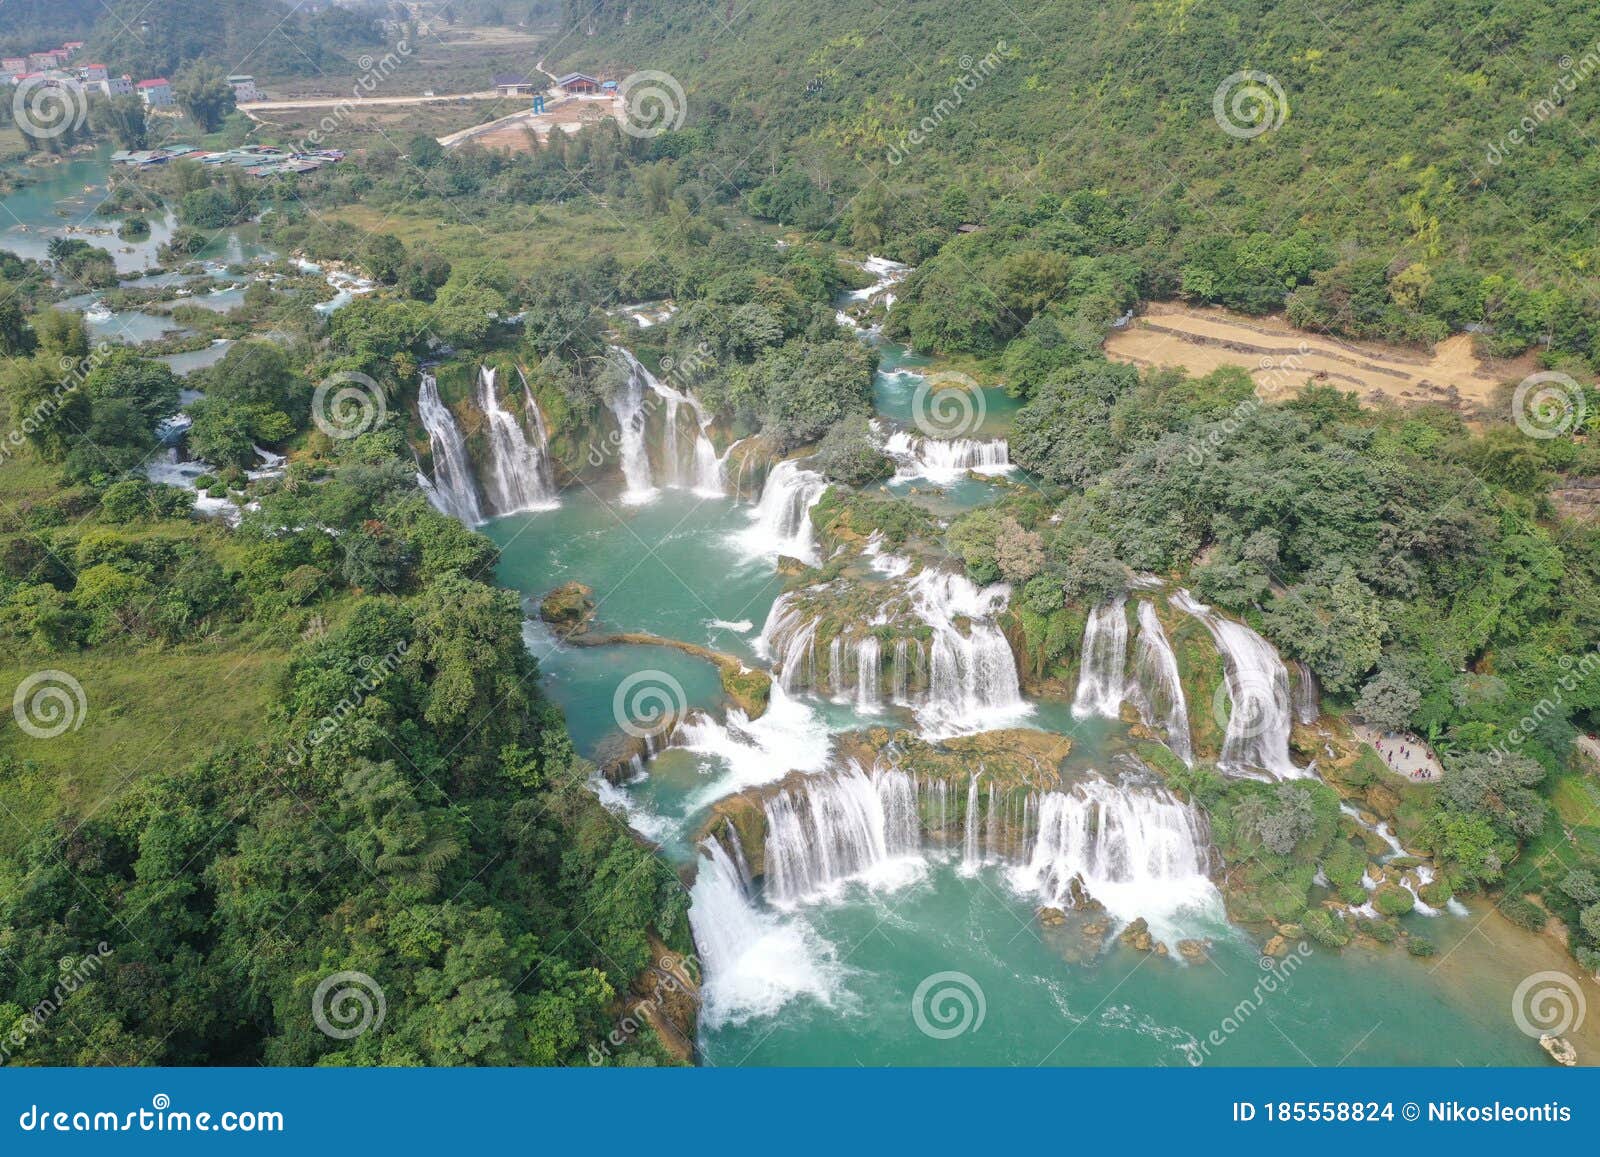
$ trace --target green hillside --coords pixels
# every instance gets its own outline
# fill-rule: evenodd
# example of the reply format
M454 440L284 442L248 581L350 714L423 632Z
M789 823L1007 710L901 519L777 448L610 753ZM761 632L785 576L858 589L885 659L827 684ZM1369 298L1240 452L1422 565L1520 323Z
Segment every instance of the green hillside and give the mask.
M1020 7L927 0L877 7L812 0L729 10L643 0L602 3L592 37L568 33L564 65L669 71L687 90L688 121L674 144L714 192L736 192L763 215L923 263L965 223L1002 228L1004 237L968 240L959 267L991 290L990 315L961 332L928 335L939 349L995 349L1031 316L1025 302L1008 301L1001 264L1016 251L1125 256L1126 264L1104 274L1112 298L1185 296L1257 312L1280 307L1297 285L1296 321L1357 336L1422 340L1471 326L1491 331L1494 352L1511 353L1538 342L1594 360L1593 274L1600 256L1591 210L1599 197L1600 11L1578 0L1546 4L1432 1L1331 6L1239 0L1200 6L1184 0L1108 5L1061 0ZM1220 126L1213 101L1231 76L1249 70L1265 74L1255 90L1224 89L1222 106L1237 132Z

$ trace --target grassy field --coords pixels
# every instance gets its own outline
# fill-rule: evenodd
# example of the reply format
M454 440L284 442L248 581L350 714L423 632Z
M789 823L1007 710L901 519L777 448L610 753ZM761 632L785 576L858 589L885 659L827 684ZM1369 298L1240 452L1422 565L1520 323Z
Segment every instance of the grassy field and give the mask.
M342 206L322 213L323 218L342 221L366 233L386 232L401 238L408 248L425 242L449 259L493 258L504 262L515 274L524 275L558 264L585 264L611 253L625 269L644 261L659 248L640 223L589 205L536 206L508 205L492 219L459 223L442 221L421 207L415 212L408 206L388 212L361 205Z
M43 669L63 670L83 688L82 711L73 713L78 726L52 738L31 738L9 716L0 730L0 850L14 851L55 814L67 809L79 815L95 814L142 777L180 767L220 744L260 734L271 691L287 657L287 649L222 635L197 645L165 652L119 647L45 656L9 656L0 666L0 689L9 694L27 677Z

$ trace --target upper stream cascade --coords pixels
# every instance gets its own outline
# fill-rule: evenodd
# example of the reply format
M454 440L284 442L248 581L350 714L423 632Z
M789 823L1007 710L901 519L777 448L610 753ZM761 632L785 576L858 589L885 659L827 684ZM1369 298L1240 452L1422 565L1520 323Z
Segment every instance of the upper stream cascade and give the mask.
M711 498L725 494L724 465L709 436L711 417L693 394L668 385L649 372L631 352L621 347L611 347L627 367L627 383L614 394L609 405L618 422L623 474L628 487L625 501L640 502L654 493L655 485L645 435L650 412L657 404L663 408L660 450L660 485L676 489L689 489ZM681 429L683 416L689 416L688 430Z
M481 366L475 400L486 419L489 457L482 483L491 512L496 515L554 508L557 503L544 426L530 389L523 383L525 406L532 417L533 437L530 441L525 423L501 405L497 390L497 371L489 366Z
M525 511L553 509L558 504L543 421L530 388L522 381L527 420L506 409L499 396L496 369L482 365L472 399L485 418L486 460L481 480L475 475L464 437L453 414L440 397L435 376L426 372L421 375L418 396L418 414L429 436L434 477L424 479L424 491L436 508L470 526L481 525L490 517Z
M938 484L948 485L960 480L968 472L990 475L1004 474L1012 471L1007 440L1002 438L988 439L962 438L945 439L922 437L905 430L895 430L884 439L883 450L896 463L896 480L923 478Z
M434 375L423 371L419 387L419 415L429 436L434 478L424 490L436 508L470 526L479 526L485 521L464 439L452 414L440 397Z

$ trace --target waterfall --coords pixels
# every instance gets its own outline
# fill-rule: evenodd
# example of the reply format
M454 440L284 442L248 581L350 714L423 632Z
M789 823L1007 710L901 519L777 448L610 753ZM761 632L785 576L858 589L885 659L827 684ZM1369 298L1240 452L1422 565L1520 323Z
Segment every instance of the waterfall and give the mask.
M978 775L974 772L969 778L969 782L964 820L962 871L966 874L975 873L982 863L982 857L979 845L979 826L980 820Z
M846 770L807 779L802 785L779 792L767 802L766 893L775 904L792 904L836 893L843 882L857 878L873 886L896 886L921 871L921 845L916 786L910 776L898 770L876 769L869 775L853 762Z
M1303 724L1314 724L1321 714L1317 684L1314 673L1303 660L1295 660L1294 707L1296 720Z
M856 685L855 704L858 711L864 713L874 713L878 710L881 698L879 689L881 657L881 644L876 635L868 634L857 641L855 658L856 666Z
M925 569L908 583L914 611L933 630L927 701L918 712L925 733L935 738L1008 726L1032 711L1021 695L1015 659L1004 635L992 621L1007 605L1010 589L1002 583L980 589L962 575ZM957 626L958 620L966 625L965 633Z
M1288 673L1275 648L1247 625L1219 617L1208 607L1195 601L1188 591L1180 590L1172 599L1173 604L1200 620L1209 630L1224 661L1226 686L1231 705L1219 766L1227 772L1259 768L1278 778L1296 778L1308 773L1292 764L1288 748L1291 725L1291 706Z
M884 452L896 462L896 480L920 478L947 485L960 480L967 472L994 475L1011 472L1008 442L1004 439L985 440L964 438L950 439L925 438L899 429L888 436L884 444Z
M479 501L470 461L463 438L452 414L439 397L435 376L425 372L421 374L418 398L419 416L429 436L433 468L432 488L427 495L437 509L469 526L479 526L485 521Z
M794 692L815 687L815 637L818 622L794 603L793 592L787 592L774 601L756 644L756 652L772 662L777 681L785 691Z
M1221 897L1209 876L1210 855L1209 834L1199 811L1164 790L1131 788L1096 779L1063 791L1046 792L1039 800L1036 836L1026 862L1010 871L1012 884L1053 906L1067 905L1073 878L1081 878L1083 887L1121 921L1145 917L1158 937L1165 940L1177 933L1178 916L1200 914L1219 924L1224 918Z
M625 486L622 500L625 504L636 505L650 501L655 494L645 437L648 414L645 405L645 376L643 368L627 351L622 351L628 372L626 380L614 390L607 403L618 424L618 450Z
M692 393L679 390L661 381L644 367L631 352L620 347L612 347L628 365L630 382L637 381L641 408L643 414L643 391L647 389L665 404L661 453L664 485L671 488L691 488L706 496L721 496L724 492L722 464L707 433L711 418ZM680 414L685 408L692 414L695 439L690 469L686 469L680 447ZM632 490L633 475L627 475ZM645 424L640 421L641 436Z
M498 395L495 369L484 365L480 369L476 400L487 421L489 459L484 487L486 499L493 513L500 515L529 510L550 509L557 505L542 424L530 391L524 386L528 406L535 415L536 444L529 441L524 423L501 405Z
M701 1027L714 1028L774 1014L793 998L808 995L828 1006L841 975L831 947L820 941L802 921L759 909L738 866L718 841L710 839L703 842L688 915L695 945L703 966Z
M1126 596L1119 596L1113 600L1095 607L1087 618L1080 656L1080 676L1071 710L1074 717L1080 719L1098 715L1110 719L1118 719L1126 688L1126 674L1128 627L1125 611Z
M1193 766L1193 755L1186 701L1175 656L1151 600L1140 600L1138 614L1140 628L1135 647L1133 697L1144 723L1159 734L1164 734L1167 746L1188 766Z
M826 479L820 474L802 467L792 460L784 460L776 464L768 474L760 499L751 516L752 526L739 537L747 552L756 556L786 555L814 565L819 562L810 512L828 486Z

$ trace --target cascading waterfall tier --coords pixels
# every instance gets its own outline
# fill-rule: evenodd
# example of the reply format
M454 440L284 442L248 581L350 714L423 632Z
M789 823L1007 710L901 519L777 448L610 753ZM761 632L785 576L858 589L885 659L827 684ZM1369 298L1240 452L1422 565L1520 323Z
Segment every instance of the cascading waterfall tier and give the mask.
M419 416L429 436L433 473L430 486L424 491L437 509L469 526L478 526L486 521L479 499L471 464L463 437L453 415L440 397L434 375L424 372L420 378L418 401Z
M1134 679L1128 688L1144 723L1163 738L1168 748L1188 766L1193 766L1194 758L1186 700L1175 655L1151 600L1141 599L1138 608L1139 632L1135 646Z
M959 480L969 472L991 475L1003 474L1012 471L1006 439L941 439L921 437L904 430L896 430L884 440L884 452L896 462L896 480L920 478L947 485Z
M1045 792L1038 801L1037 830L1027 861L1010 871L1012 885L1052 906L1069 906L1074 878L1114 916L1125 922L1143 916L1161 940L1172 939L1197 916L1217 925L1224 921L1220 894L1208 874L1212 858L1208 829L1201 814L1163 789L1125 786L1096 778L1064 791Z
M799 788L782 790L766 803L766 895L774 904L794 904L836 894L843 882L857 880L880 886L896 886L921 870L921 840L916 783L907 773L891 769L874 769L870 774L854 763L842 771L812 778Z
M803 467L793 460L785 460L777 463L768 474L760 499L751 515L752 526L740 536L741 544L749 554L760 557L789 556L813 565L819 562L814 530L810 518L810 510L820 499L829 484L821 474Z
M925 570L910 578L857 586L843 580L783 594L773 603L758 643L758 651L772 661L776 682L788 692L825 693L869 713L882 707L885 684L892 702L915 708L923 734L932 739L1011 726L1032 711L1021 695L1016 659L996 620L1008 604L1009 588L1002 584L980 588L960 574ZM840 623L832 608L849 601L870 600L872 610ZM825 625L830 635L818 638Z
M1211 634L1224 661L1226 687L1231 705L1222 751L1218 764L1223 770L1242 773L1258 768L1277 778L1299 778L1309 773L1293 764L1288 751L1292 723L1290 686L1286 666L1272 645L1245 624L1223 618L1195 600L1185 589L1172 596L1172 603L1202 622Z
M1094 608L1087 618L1080 657L1080 676L1071 709L1073 716L1080 719L1096 716L1112 719L1120 718L1120 708L1126 692L1128 625L1125 611L1126 597L1120 596Z
M1033 710L1022 697L1016 661L1009 643L994 621L1008 606L1010 587L1004 583L979 588L963 575L926 569L908 581L912 609L932 632L929 660L928 694L917 715L925 735L936 738L999 728L1014 724Z
M558 505L542 420L531 393L524 382L525 403L533 417L533 439L529 438L527 428L518 416L504 408L498 395L496 370L488 366L481 366L475 398L480 411L485 415L489 458L482 486L492 514L501 515L524 511L551 509Z

